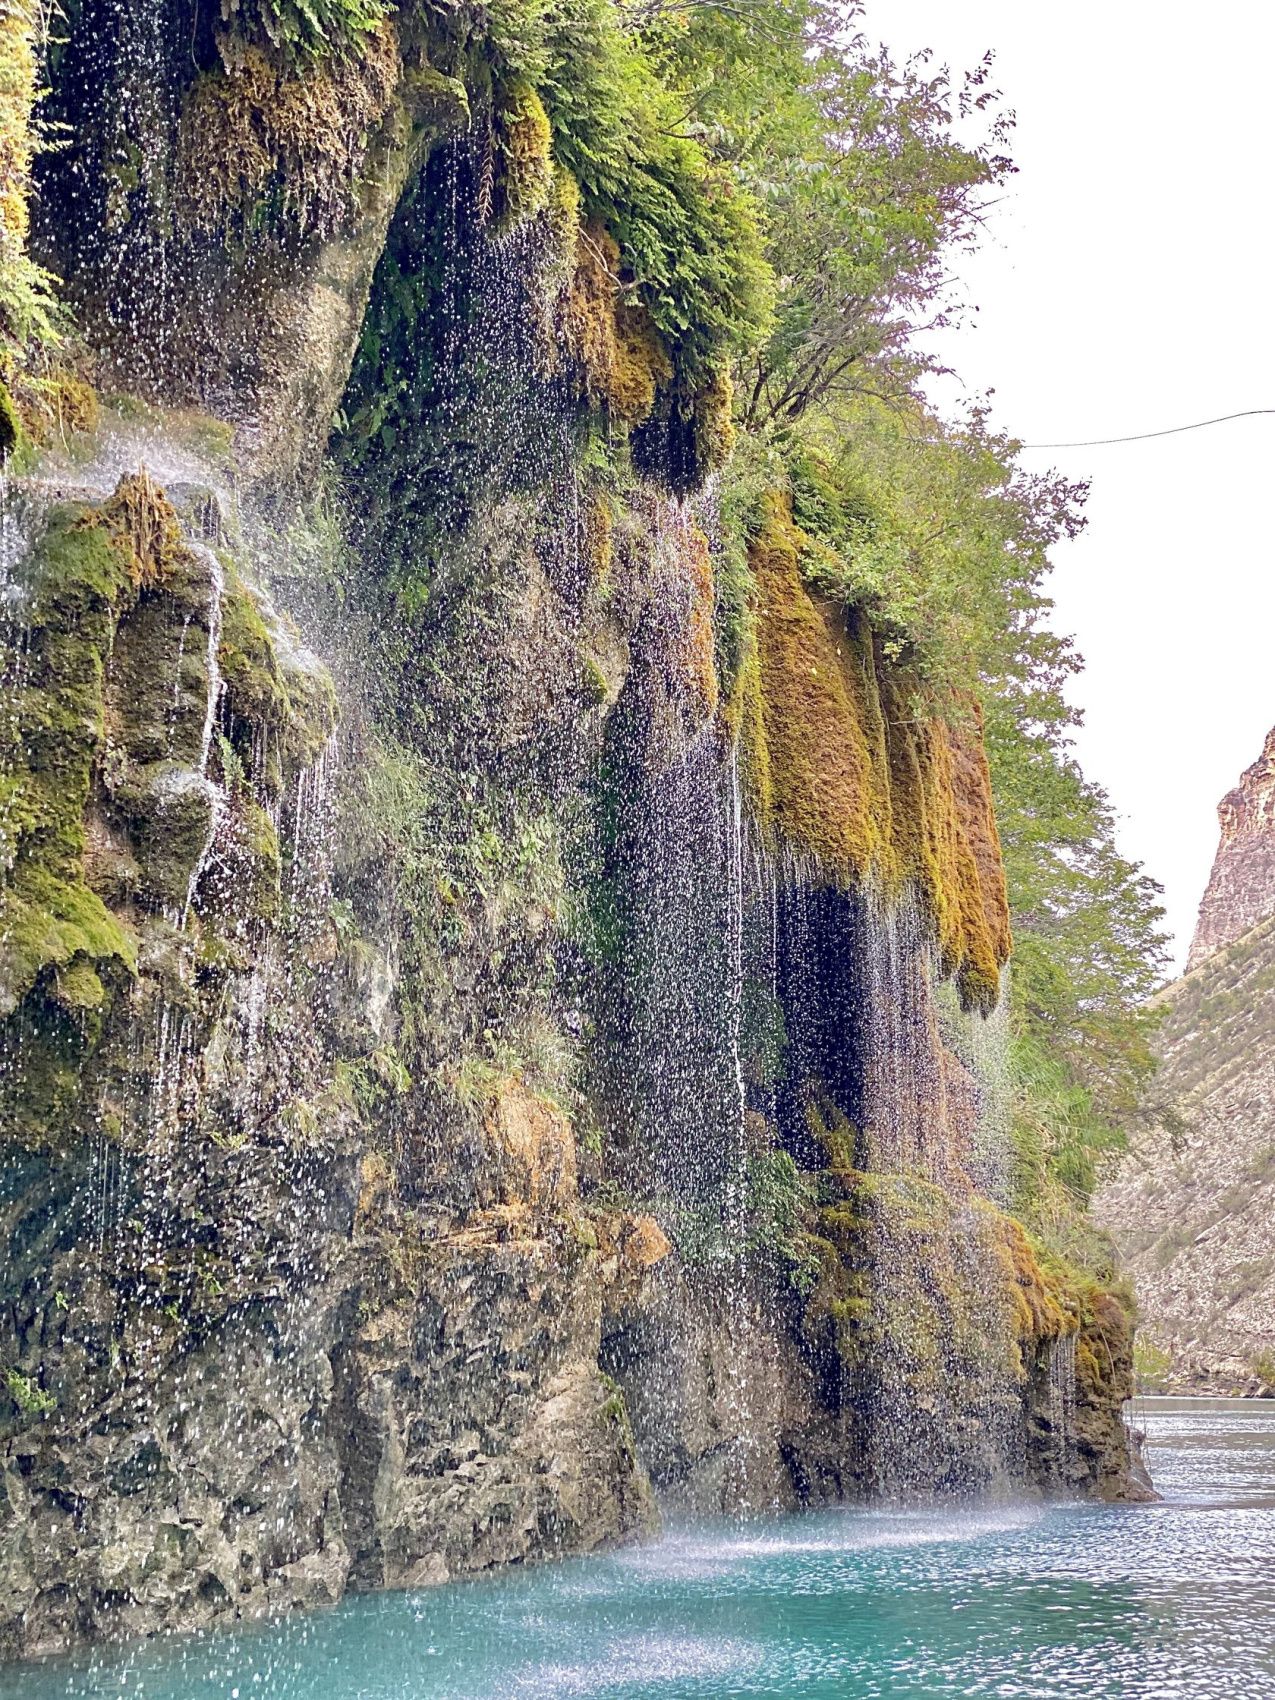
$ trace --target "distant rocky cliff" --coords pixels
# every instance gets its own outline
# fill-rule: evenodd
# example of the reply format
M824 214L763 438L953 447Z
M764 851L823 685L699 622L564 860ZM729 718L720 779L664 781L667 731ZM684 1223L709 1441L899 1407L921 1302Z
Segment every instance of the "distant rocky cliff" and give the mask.
M1244 772L1238 785L1222 800L1218 810L1222 834L1209 882L1201 907L1187 966L1190 971L1275 911L1275 728L1267 736L1261 756Z
M1116 1238L1136 1285L1142 1320L1143 1384L1177 1390L1270 1391L1275 1388L1275 736L1271 732L1261 757L1220 804L1221 840L1184 977L1166 991L1160 1086L1182 1125L1150 1129L1136 1140L1118 1172L1097 1197L1097 1213Z

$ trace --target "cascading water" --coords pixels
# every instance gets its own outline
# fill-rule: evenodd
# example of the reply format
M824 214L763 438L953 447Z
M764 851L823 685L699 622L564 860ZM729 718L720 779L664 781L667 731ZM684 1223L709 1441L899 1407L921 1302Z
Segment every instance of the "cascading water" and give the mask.
M1053 1474L1059 1486L1067 1490L1073 1485L1075 1471L1076 1339L1075 1334L1067 1334L1058 1340L1051 1349L1049 1365L1049 1419L1054 1441Z
M791 772L767 791L756 742L801 693L774 679L777 649L826 615L749 566L751 589L728 607L742 543L703 484L708 417L730 409L640 303L643 288L548 152L527 166L528 211L495 179L539 133L513 89L463 88L468 36L435 58L387 22L347 57L294 67L232 38L253 9L86 0L58 68L54 106L76 133L47 167L50 248L69 259L104 375L139 394L109 400L93 442L41 450L38 476L0 491L0 842L31 927L0 1037L0 1095L19 1131L0 1191L14 1271L0 1311L0 1366L28 1404L5 1417L34 1530L20 1602L0 1624L23 1647L249 1615L622 1541L652 1526L651 1486L682 1512L769 1512L853 1495L977 1489L1026 1469L1022 1409L1043 1383L1064 1486L1079 1472L1075 1346L1041 1347L1060 1324L996 1205L1009 1202L1002 1015L965 1012L940 976L978 968L984 1008L1002 950L978 869L948 867L983 774L943 767L944 730L906 743L871 632L842 620L796 683L829 676L861 720L829 755L845 817L898 781L864 830L891 876L792 831ZM286 229L292 198L192 207L181 175L182 111L218 112L239 140L272 137L257 78L287 110L370 112L365 140L321 186L336 237ZM335 401L327 488L278 422L305 395L314 460ZM51 750L68 781L52 804L41 781ZM333 162L307 133L297 171ZM973 834L996 887L996 847Z

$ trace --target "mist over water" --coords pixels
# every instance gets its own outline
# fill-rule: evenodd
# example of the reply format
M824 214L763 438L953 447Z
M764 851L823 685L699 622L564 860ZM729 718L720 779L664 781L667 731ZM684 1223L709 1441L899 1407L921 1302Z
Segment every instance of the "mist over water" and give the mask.
M425 1592L355 1597L330 1613L226 1634L172 1640L7 1671L0 1679L2 1700L127 1696L160 1700L510 1700L514 1697L590 1696L600 1700L715 1700L728 1696L801 1696L805 1700L892 1700L899 1696L1089 1697L1093 1700L1204 1700L1275 1693L1275 1405L1217 1400L1147 1400L1138 1406L1163 1504L1125 1508L1075 1503L838 1511L785 1520L725 1523L675 1531L648 1547Z

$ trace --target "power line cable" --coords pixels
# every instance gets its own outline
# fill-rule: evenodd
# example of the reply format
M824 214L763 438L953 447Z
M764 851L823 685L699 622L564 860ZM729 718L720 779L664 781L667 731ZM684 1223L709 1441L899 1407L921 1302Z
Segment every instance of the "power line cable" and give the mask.
M1072 442L1059 442L1021 445L1025 449L1069 449L1094 446L1106 446L1141 441L1194 431L1214 425L1240 419L1258 416L1275 415L1275 408L1248 410L1188 424L1182 426L1118 437Z

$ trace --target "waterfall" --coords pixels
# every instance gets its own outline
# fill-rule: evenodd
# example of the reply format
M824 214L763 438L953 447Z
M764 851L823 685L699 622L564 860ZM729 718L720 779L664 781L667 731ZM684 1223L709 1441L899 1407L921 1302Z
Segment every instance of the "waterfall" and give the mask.
M1052 1472L1056 1484L1065 1489L1072 1488L1075 1479L1076 1335L1072 1332L1057 1339L1051 1346L1049 1364L1049 1418L1053 1441Z
M188 923L199 883L207 867L226 808L225 788L212 783L206 776L223 688L218 657L222 628L222 610L225 591L225 574L216 552L203 543L191 542L188 546L208 572L208 624L206 650L206 703L195 773L207 785L210 804L208 832L203 846L192 867L185 899L178 923L183 929Z

